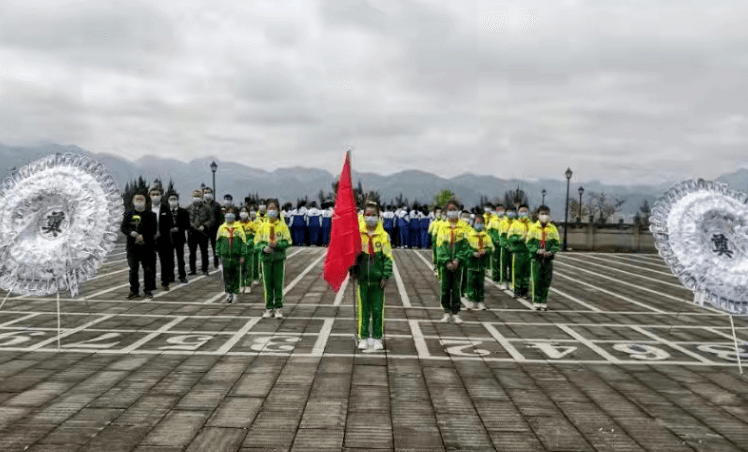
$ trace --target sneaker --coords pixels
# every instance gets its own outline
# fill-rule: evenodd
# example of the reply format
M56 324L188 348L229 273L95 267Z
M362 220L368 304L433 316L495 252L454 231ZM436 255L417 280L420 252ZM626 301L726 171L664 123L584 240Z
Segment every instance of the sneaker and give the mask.
M259 283L259 281L253 281L251 285L254 286L258 285Z
M540 303L537 303L533 302L532 305L532 309L536 311L540 309L539 304Z
M153 298L153 295L151 291L145 291L145 297L151 299Z
M233 294L227 294L226 300L228 303L232 303L233 299Z
M473 302L466 300L464 300L465 307L467 310L471 310L475 309L475 306Z
M162 285L161 289L164 291L168 291L170 290L169 285Z
M446 312L440 321L441 323L445 323L449 322L451 318L451 314Z
M247 294L251 293L251 287L249 286L245 286L245 293Z
M283 312L282 308L276 308L275 311L275 318L278 319L282 319L283 317Z
M460 317L459 314L454 314L452 318L453 318L453 322L456 324L460 324L464 322L463 321Z
M383 344L381 339L376 339L374 340L374 344L373 346L374 350L383 350Z
M367 340L368 344L369 347L373 347L375 342L376 341L372 338L370 336Z
M130 299L132 299L140 297L140 294L136 292L133 292L131 291L128 296L127 298Z
M365 339L363 339L359 341L358 347L359 349L364 350L368 348L368 341Z
M180 283L187 284L188 282L187 278L185 277L179 279Z
M548 311L548 308L546 304L545 303L541 303L540 305L540 309L543 311Z
M268 309L263 313L262 318L271 318L273 315L273 309Z
M479 302L477 305L477 309L480 310L487 310L487 309L486 305L482 302Z

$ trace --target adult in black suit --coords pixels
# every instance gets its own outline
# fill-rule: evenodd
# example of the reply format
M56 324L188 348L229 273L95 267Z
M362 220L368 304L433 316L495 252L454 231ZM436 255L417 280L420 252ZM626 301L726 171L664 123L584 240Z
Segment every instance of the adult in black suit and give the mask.
M174 264L174 254L170 234L173 224L170 210L168 204L162 202L163 198L163 192L160 186L156 186L149 191L149 195L151 199L151 210L157 217L157 232L154 238L159 261L161 266L161 289L168 292L170 282L173 282Z
M152 291L156 289L155 272L155 238L157 231L157 222L156 215L147 208L146 194L144 189L142 192L136 192L133 196L133 209L125 213L121 227L121 231L127 238L126 248L128 264L130 269L129 274L130 292L127 299L132 299L139 296L139 268L142 264L144 275L144 290L147 298L153 297Z
M167 192L170 213L172 222L172 226L170 232L171 243L173 248L176 253L176 265L179 277L179 281L183 283L187 283L184 255L184 249L186 241L186 233L190 228L190 221L189 214L187 210L179 206L179 194L175 192ZM174 282L174 268L170 274L170 280Z

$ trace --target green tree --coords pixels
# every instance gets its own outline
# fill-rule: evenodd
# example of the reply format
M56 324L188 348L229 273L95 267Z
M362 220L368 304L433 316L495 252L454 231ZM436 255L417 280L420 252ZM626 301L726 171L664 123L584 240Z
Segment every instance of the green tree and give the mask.
M438 206L444 207L444 204L456 196L451 190L447 189L442 189L435 197L435 204Z

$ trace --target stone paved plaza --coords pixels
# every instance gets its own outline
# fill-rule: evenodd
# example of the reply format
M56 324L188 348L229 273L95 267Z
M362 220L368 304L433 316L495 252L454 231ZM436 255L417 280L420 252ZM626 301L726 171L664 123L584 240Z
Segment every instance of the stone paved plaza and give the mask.
M56 298L9 297L0 314L0 451L139 451L450 451L748 451L748 378L739 374L728 315L692 304L693 295L682 287L657 255L567 253L557 256L548 312L538 312L486 281L488 311L464 311L462 325L439 323L438 289L427 250L395 250L395 276L386 289L385 352L361 351L354 346L352 283L336 296L321 278L324 248L291 248L287 265L285 319L262 319L262 289L258 286L233 304L226 304L219 272L193 277L187 286L179 284L153 298L129 300L124 249L119 245L78 299L62 298L61 335L57 335ZM748 321L734 318L743 358L748 361Z

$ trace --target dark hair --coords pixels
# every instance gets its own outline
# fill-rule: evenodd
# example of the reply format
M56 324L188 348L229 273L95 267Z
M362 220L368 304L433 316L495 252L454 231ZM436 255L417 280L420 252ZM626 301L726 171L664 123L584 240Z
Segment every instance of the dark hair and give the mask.
M378 214L380 213L380 209L378 204L375 201L371 200L370 200L365 203L364 210L365 211L370 208L375 208Z
M239 214L239 210L236 206L232 205L231 205L226 208L226 213L233 213L236 215L238 212Z
M526 204L520 204L518 208L518 210L522 208L527 208L529 211L529 206Z
M243 211L247 211L248 214L250 210L250 207L247 205L243 205L239 210L240 212Z
M495 205L496 210L497 209L500 208L504 208L504 205L501 203L499 203Z
M507 206L505 210L508 211L516 211L517 209L513 206L509 205L511 206Z
M542 205L537 208L537 212L546 211L546 212L550 212L550 208L549 207L545 205Z
M484 208L487 207L493 208L495 207L492 203L488 202L484 204Z
M457 210L461 210L461 206L458 201L454 198L453 198L449 200L444 204L444 210L448 210L447 209L449 205L453 205L459 209Z
M277 199L273 198L269 198L271 199L267 199L265 203L267 209L268 207L269 209L270 204L274 204L278 210L279 208L280 210L280 205Z

